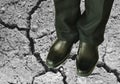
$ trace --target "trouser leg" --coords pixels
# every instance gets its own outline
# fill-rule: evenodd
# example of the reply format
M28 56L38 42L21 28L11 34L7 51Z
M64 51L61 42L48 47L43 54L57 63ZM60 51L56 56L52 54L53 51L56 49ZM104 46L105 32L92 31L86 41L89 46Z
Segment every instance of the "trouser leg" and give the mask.
M79 19L79 21L77 23L77 27L79 31L79 35L80 39L79 37L80 41L81 41L93 44L93 45L97 45L97 46L102 43L104 39L104 35L105 27L109 17L112 6L114 0L85 0L85 10L84 12Z
M76 27L76 23L80 14L80 8L79 10L80 0L54 0L55 10L55 24L56 32L58 39L70 41L77 42L79 38L78 31Z

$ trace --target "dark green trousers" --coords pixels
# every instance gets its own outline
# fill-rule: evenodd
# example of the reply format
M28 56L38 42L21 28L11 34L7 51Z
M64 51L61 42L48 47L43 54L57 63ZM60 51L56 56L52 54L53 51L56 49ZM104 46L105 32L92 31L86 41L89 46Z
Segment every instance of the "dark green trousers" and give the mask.
M54 0L55 10L55 26L58 39L64 40L71 41L75 43L79 40L83 42L91 43L92 44L97 45L97 46L103 42L104 38L104 33L106 24L110 15L111 10L113 3L114 0L85 0L85 9L84 13L81 14L80 7L80 0Z

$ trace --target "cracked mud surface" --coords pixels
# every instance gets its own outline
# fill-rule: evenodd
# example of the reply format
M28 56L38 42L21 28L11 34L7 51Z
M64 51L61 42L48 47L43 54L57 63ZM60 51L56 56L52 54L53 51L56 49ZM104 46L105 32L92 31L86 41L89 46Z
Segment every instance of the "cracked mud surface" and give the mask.
M52 0L0 0L0 84L120 84L120 30L120 2L119 0L115 0L113 6L109 20L106 26L105 35L104 34L105 39L103 43L99 46L99 57L100 57L99 61L92 74L86 78L78 76L76 73L76 67L74 58L75 58L78 47L78 43L74 44L71 54L70 53L71 57L67 59L65 63L55 69L48 68L45 63L45 60L47 56L49 49L51 45L55 40L57 38L56 35L54 24L54 18L55 13L54 8L54 4ZM84 10L83 3L84 5L84 1L82 1L82 10Z

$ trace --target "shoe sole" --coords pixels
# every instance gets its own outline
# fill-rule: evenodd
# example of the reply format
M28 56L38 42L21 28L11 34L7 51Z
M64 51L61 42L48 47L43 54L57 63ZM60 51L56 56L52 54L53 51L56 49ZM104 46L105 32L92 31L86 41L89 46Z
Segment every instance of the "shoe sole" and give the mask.
M54 66L50 65L47 63L46 63L49 68L55 68L64 63L65 63L66 59L70 56L70 53L68 53L65 58L55 65Z

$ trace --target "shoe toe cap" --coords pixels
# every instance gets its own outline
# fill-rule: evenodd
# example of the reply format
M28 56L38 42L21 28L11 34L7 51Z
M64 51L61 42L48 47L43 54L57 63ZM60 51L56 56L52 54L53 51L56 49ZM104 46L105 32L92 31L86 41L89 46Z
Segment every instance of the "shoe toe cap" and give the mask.
M46 59L46 63L49 68L54 68L54 64L53 61L47 60Z
M84 77L86 77L90 75L92 73L89 71L84 71L77 69L77 75Z

